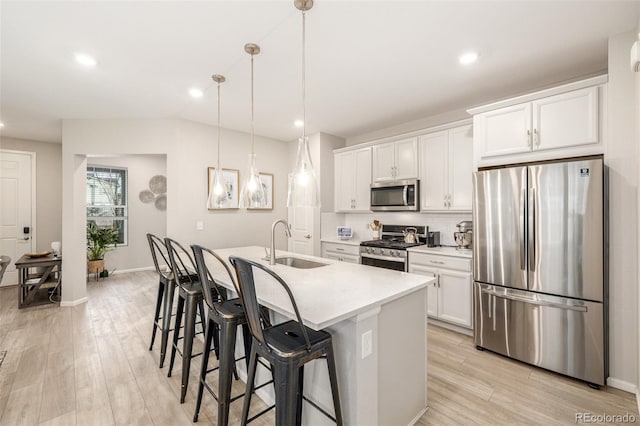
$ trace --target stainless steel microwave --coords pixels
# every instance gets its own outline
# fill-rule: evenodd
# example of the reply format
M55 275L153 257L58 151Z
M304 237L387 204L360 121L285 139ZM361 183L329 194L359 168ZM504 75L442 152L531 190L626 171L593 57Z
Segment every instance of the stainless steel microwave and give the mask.
M385 182L380 182L371 184L371 211L419 211L419 180L415 179L400 180Z

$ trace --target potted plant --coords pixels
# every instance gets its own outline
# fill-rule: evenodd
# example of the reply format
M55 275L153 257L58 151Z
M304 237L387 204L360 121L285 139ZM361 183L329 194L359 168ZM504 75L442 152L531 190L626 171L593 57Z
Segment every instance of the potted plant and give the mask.
M117 228L113 227L98 227L95 222L87 222L87 248L88 272L91 273L101 274L104 270L104 255L108 252L114 250L119 238L119 233Z

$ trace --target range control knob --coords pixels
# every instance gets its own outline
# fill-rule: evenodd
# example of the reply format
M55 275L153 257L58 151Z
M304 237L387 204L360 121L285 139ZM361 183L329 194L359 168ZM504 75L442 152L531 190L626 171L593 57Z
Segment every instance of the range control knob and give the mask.
M383 254L385 253L385 249L380 249L380 253Z
M372 251L373 250L369 247L367 247L366 250L367 253L371 253Z
M397 251L392 250L390 253L391 256L393 257L398 256L398 255Z

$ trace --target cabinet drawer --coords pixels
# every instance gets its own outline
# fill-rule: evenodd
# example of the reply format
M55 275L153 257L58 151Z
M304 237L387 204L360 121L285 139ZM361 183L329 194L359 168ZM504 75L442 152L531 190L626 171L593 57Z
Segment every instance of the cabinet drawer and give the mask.
M411 252L409 255L409 265L420 265L435 268L440 268L458 270L467 272L471 272L471 259L462 258L450 256L445 256Z
M323 249L327 251L340 253L345 254L349 254L359 256L359 246L357 245L342 244L336 243L327 243L323 242L322 245Z

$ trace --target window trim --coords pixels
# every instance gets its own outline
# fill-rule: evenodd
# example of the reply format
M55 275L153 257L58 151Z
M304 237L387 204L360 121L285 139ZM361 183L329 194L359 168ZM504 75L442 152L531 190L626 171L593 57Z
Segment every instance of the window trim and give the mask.
M85 195L86 215L87 221L96 221L100 219L124 222L123 229L123 243L117 243L117 246L128 246L128 231L129 219L128 215L129 193L129 176L127 167L122 167L97 164L87 164L86 173L87 184L85 185L88 190L88 176L90 172L96 172L96 169L99 169L111 171L123 172L124 182L123 188L124 194L124 204L114 205L91 205L87 203L87 198ZM95 216L89 215L89 209L92 208L116 209L120 208L124 210L124 216Z

